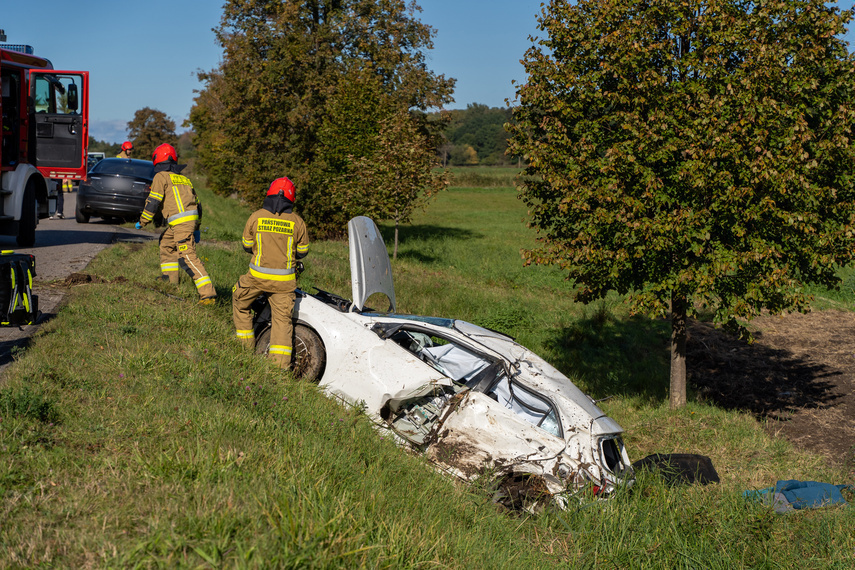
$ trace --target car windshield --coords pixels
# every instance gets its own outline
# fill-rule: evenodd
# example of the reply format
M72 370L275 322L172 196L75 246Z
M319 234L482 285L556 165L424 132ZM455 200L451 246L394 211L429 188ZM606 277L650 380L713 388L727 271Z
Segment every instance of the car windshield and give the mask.
M401 319L422 322L446 328L453 328L455 320L451 319L436 317L422 316L390 313L370 312L366 312L362 315L370 317L379 317L393 319Z
M153 179L153 163L145 161L111 160L105 159L99 162L92 169L90 173L108 175L118 175L149 179Z

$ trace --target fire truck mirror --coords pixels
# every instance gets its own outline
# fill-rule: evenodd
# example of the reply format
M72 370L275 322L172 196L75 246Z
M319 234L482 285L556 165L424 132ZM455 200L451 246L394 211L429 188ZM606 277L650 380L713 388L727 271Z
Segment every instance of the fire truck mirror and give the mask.
M78 88L76 84L70 84L67 88L66 100L68 109L73 112L77 111L79 107Z

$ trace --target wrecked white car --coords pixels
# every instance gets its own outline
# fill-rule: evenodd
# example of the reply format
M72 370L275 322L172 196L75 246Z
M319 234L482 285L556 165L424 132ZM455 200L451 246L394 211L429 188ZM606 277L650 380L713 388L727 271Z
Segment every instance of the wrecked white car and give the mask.
M468 482L487 476L497 484L496 500L509 507L530 509L550 498L563 507L570 496L586 488L603 497L632 473L621 435L623 429L559 371L508 336L461 320L396 314L391 268L386 247L373 220L361 216L348 223L353 302L321 290L314 295L298 290L295 305L295 368L298 374L317 381L324 391L362 407L379 426L392 431L398 440L423 453L438 467ZM367 310L364 303L374 293L384 293L390 300L390 313ZM260 352L269 344L269 332L262 311L256 331Z

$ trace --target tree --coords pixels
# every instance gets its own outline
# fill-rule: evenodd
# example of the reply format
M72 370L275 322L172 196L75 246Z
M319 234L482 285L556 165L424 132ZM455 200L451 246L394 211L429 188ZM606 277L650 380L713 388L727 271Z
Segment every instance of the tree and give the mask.
M553 0L544 9L538 25L548 35L525 54L527 83L519 87L510 149L529 163L521 194L530 208L531 223L541 234L539 247L525 253L527 263L558 264L579 286L577 298L586 302L614 290L629 295L634 309L672 316L671 406L685 404L685 322L700 306L713 309L715 320L744 333L738 319L750 319L765 308L774 313L810 307L805 283L837 286L836 268L852 263L855 210L855 151L852 144L855 115L855 61L840 38L853 14L817 0L577 0Z
M448 150L454 155L453 163L457 165L476 164L504 165L510 162L510 157L506 156L508 133L504 125L512 120L512 110L508 108L490 108L482 104L473 103L468 105L465 110L453 110L448 112L450 116L450 124L445 133L449 141L457 148ZM472 147L474 154L465 148ZM473 155L477 159L472 162ZM464 159L464 152L468 155Z
M176 125L164 112L147 107L135 111L133 120L128 123L129 139L134 144L134 155L140 158L150 157L158 145L166 143L176 146L178 141L175 131Z
M92 152L104 152L107 157L114 157L119 153L121 149L120 143L113 143L97 140L90 136L88 139L87 151Z
M428 116L415 116L403 109L396 114L381 121L376 146L370 154L362 156L354 162L352 182L349 186L349 198L362 202L365 215L379 219L391 219L395 224L393 259L397 259L399 228L400 224L409 222L416 208L423 207L439 192L447 187L449 182L447 172L438 173L433 170L440 164L436 152L435 130L423 127Z
M272 2L260 0L230 0L225 4L217 37L225 53L220 68L198 75L205 84L190 114L202 167L207 171L212 188L221 195L235 192L250 205L260 204L269 181L286 174L297 184L300 212L316 234L342 232L348 217L359 212L340 208L349 203L331 185L347 174L347 165L374 151L382 122L396 115L400 109L424 110L450 102L454 81L427 70L424 52L432 47L432 29L414 18L419 6L399 0L315 0ZM329 121L328 115L358 95L347 86L356 79L363 96L391 104L372 108L352 107L356 114L349 125ZM349 137L328 136L344 127Z

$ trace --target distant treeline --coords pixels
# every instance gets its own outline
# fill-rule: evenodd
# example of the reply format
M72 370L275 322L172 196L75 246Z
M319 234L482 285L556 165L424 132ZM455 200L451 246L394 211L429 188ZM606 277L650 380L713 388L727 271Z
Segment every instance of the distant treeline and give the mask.
M444 133L445 143L437 150L444 166L495 166L510 165L517 166L519 162L517 157L505 155L509 133L505 130L504 125L513 121L511 108L492 108L482 104L474 103L468 105L466 109L443 111L450 115L450 122ZM97 140L90 136L88 151L93 152L104 152L109 157L116 156L120 150L121 142L112 143ZM187 160L195 157L191 133L186 132L179 136L178 147L179 156ZM140 155L134 158L148 158Z
M195 148L192 143L192 132L187 131L179 135L172 134L172 136L177 136L178 143L176 147L179 157L179 161L183 162L192 163L196 156ZM114 143L98 140L90 136L88 144L88 152L104 152L107 157L114 157L118 155L123 141ZM152 158L138 153L132 157L145 160L149 160Z
M438 150L444 166L505 165L518 165L518 157L506 156L508 134L503 125L513 121L511 108L490 108L485 105L475 103L467 106L465 110L444 111L451 115L451 121L444 134L446 141Z

